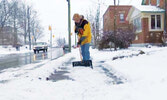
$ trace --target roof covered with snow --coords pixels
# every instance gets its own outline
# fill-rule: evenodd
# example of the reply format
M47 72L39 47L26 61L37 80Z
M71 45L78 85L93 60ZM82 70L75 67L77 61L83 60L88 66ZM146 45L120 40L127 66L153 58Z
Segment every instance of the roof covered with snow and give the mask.
M121 5L131 5L139 10L139 11L144 12L164 12L164 10L158 7L150 5L142 5L142 1L144 0L120 0L118 4Z
M133 6L142 12L164 12L165 10L160 8L156 6L146 5L142 5L138 6Z
M141 5L142 4L142 0L119 0L119 5Z

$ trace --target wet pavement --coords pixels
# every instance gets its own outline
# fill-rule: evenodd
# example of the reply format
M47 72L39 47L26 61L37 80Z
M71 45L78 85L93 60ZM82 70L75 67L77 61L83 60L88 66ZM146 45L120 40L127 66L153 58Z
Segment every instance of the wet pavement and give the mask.
M55 70L54 73L53 73L45 80L53 80L51 81L56 82L60 80L75 80L71 78L67 75L64 75L70 72L66 71L59 71Z
M54 82L56 82L62 80L73 80L73 81L75 80L71 78L67 75L66 74L70 73L69 70L70 69L65 66L68 66L73 63L70 63L76 58L71 57L73 58L71 58L67 61L62 64L62 66L58 67L58 70L55 70L53 74L52 72L50 76L46 78L46 80L50 80Z
M0 74L2 70L10 68L14 68L21 67L28 64L37 63L41 62L45 60L53 60L59 57L64 55L63 49L61 48L52 48L52 50L48 50L48 52L42 52L42 51L36 54L35 54L32 52L28 53L16 54L10 54L3 57L0 57ZM39 67L38 65L37 67Z

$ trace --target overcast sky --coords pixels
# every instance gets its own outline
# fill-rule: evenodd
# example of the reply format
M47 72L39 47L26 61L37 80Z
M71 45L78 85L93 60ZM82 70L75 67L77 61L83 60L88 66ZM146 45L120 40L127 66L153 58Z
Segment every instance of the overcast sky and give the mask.
M61 37L65 37L68 43L68 8L68 4L66 0L28 0L28 1L37 11L43 27L44 27L45 31L44 30L46 36L45 38L45 42L46 40L48 41L50 37L49 36L48 26L51 25L52 25L53 33L57 37L52 40L57 40L55 39ZM71 0L71 19L72 19L73 14L76 13L82 14L84 15L88 13L89 9L97 10L96 9L98 4L98 0ZM113 0L99 0L99 1L101 4L101 19L102 21L102 16L106 10L109 5L113 4ZM131 4L129 3L133 0L120 0L120 2L127 2L124 4ZM73 32L73 28L74 24L72 23L75 23L71 20L72 34ZM72 45L74 42L74 34L73 35L72 38ZM139 0L134 0L137 1Z
M45 30L43 31L46 33L44 33L46 37L45 36L45 41L50 39L49 33L51 33L48 30L48 26L51 25L53 30L53 35L54 33L56 37L52 40L57 40L55 39L61 37L61 38L65 37L68 43L68 4L66 0L30 0L30 4L38 11L39 17L41 21L42 25L43 26ZM99 2L95 0L71 0L71 18L72 19L73 14L76 13L82 14L84 15L88 9L89 9L93 6L94 1ZM71 29L73 34L73 28L74 24L72 23L75 23L71 20ZM74 41L74 34L73 35L72 38L72 44Z

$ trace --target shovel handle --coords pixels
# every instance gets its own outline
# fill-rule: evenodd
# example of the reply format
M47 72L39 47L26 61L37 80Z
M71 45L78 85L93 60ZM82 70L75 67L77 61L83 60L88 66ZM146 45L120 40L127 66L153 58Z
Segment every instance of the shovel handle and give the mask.
M81 51L81 47L79 47L79 50L81 62L83 59L82 58Z

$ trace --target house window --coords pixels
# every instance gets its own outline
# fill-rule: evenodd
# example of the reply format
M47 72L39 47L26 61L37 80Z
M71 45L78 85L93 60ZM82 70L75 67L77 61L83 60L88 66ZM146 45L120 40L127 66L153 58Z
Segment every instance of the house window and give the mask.
M155 29L155 15L151 15L151 29Z
M134 18L133 23L136 29L136 31L141 31L142 30L141 23L141 18L139 17L135 19Z
M151 29L161 29L161 15L151 15Z
M160 4L160 0L157 0L157 6L161 5Z
M120 21L122 22L126 21L124 19L124 14L120 14Z
M160 29L161 29L161 16L159 15L157 15L157 28Z

